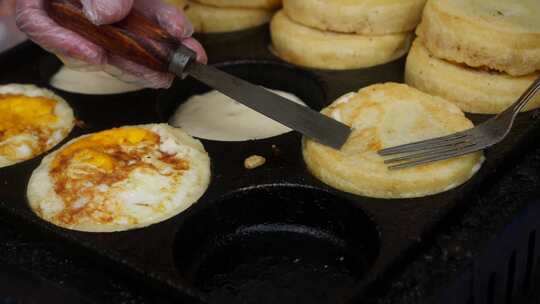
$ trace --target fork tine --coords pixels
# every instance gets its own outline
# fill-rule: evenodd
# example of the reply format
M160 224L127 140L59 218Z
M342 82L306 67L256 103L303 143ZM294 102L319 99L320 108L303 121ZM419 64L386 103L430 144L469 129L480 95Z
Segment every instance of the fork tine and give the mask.
M464 138L469 137L471 134L463 133L456 133L451 135L435 138L429 139L417 142L384 149L378 151L378 155L385 156L402 153L412 152L429 149L436 145L438 146L443 145L449 145L464 141Z
M435 156L441 154L452 152L456 152L473 146L477 144L475 143L460 142L455 145L447 145L435 147L431 149L422 151L395 158L389 159L384 161L385 164L390 164L407 161L411 160L420 159L430 156Z
M448 159L468 154L484 149L481 145L476 144L466 149L461 149L456 151L439 154L432 156L421 158L413 161L400 163L400 164L394 165L387 167L391 170L395 170L408 168L413 167L420 165Z

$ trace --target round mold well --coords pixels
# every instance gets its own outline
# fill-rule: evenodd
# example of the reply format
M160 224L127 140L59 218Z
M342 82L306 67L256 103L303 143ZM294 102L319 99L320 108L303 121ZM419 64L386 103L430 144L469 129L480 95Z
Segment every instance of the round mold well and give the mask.
M248 60L219 63L214 66L228 73L257 85L294 94L299 98L309 107L318 111L322 109L326 104L326 94L321 81L313 74L285 63L270 61ZM190 77L183 80L177 79L173 84L171 88L161 93L157 99L157 112L158 116L162 122L168 122L178 107L192 96L206 93L214 89Z
M210 303L346 303L356 293L356 289L379 255L380 239L377 227L363 211L353 203L320 189L305 186L285 185L265 185L235 191L189 216L182 224L177 232L174 249L174 256L177 269L185 280L207 295Z

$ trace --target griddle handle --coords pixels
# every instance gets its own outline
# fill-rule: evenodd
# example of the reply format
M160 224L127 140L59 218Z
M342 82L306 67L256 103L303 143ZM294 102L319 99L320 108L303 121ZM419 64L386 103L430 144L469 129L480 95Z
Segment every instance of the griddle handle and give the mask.
M112 54L117 55L157 71L167 72L172 55L178 48L181 43L162 28L139 12L133 10L126 18L116 24L96 26L83 15L82 6L80 0L46 0L48 13L51 18L60 25L82 36L92 42L100 46Z

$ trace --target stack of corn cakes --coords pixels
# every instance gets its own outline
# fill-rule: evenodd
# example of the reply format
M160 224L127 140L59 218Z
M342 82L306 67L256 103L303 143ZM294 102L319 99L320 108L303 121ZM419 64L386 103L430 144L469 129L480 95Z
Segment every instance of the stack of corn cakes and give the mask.
M537 14L540 10L540 0L521 0L517 1L497 0L429 0L424 11L422 21L416 32L418 36L411 49L407 62L405 79L408 84L430 94L439 96L455 103L465 112L490 114L499 113L513 103L540 74L540 19ZM525 110L529 110L540 106L540 97L536 97Z
M408 51L413 35L413 31L420 20L425 0L328 0L324 1L314 0L283 0L283 10L275 15L271 23L271 30L273 49L278 56L287 61L298 65L315 68L340 70L364 68L389 62L402 56Z

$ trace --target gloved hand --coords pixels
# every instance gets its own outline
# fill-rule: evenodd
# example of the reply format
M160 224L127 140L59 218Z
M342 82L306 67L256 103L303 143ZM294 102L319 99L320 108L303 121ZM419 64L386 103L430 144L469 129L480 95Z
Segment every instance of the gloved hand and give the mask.
M18 0L16 10L17 25L31 39L47 50L56 54L62 58L69 57L92 65L101 66L105 71L107 65L112 65L129 74L137 79L137 83L143 86L153 88L166 88L171 85L174 75L157 72L114 55L108 54L105 50L75 33L60 26L49 18L44 8L46 0ZM194 29L183 13L174 7L159 0L81 0L85 14L90 21L97 25L110 24L121 20L128 15L132 8L136 8L148 17L155 21L172 35L180 39L182 43L196 52L198 61L206 63L207 59L204 49L195 39L191 38Z

